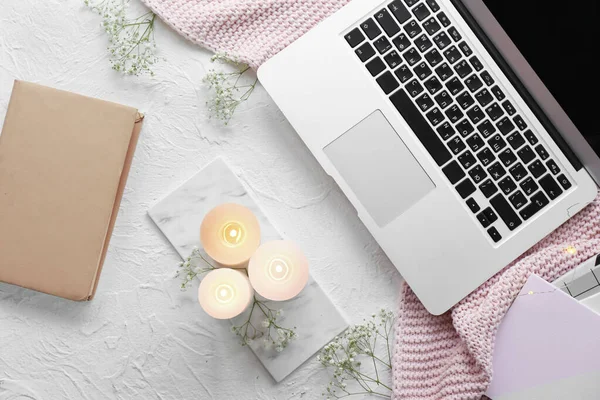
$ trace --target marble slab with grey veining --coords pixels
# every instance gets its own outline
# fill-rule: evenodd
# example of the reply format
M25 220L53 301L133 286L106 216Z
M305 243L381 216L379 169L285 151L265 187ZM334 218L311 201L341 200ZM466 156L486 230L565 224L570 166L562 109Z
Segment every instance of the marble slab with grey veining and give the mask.
M199 234L200 226L205 214L219 204L232 202L246 206L254 212L261 224L261 241L281 239L280 235L237 177L222 159L218 158L158 203L148 211L149 215L183 259L189 256L194 247L200 247ZM265 348L260 341L254 341L249 346L263 365L278 383L306 361L331 340L346 329L348 324L315 280L311 276L306 287L299 296L289 301L278 303L272 303L272 308L283 309L285 314L277 320L280 325L288 327L295 327L299 337L281 352ZM257 313L252 316L253 323L259 327L261 315ZM233 325L247 318L248 311L232 321Z

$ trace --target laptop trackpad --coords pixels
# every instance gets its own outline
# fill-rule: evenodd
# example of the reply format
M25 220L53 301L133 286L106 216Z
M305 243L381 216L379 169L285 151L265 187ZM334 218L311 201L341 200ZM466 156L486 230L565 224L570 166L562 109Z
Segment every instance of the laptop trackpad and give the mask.
M383 227L395 219L435 188L434 184L381 112L377 110L324 148L324 151L340 174L350 187L366 210L379 226Z

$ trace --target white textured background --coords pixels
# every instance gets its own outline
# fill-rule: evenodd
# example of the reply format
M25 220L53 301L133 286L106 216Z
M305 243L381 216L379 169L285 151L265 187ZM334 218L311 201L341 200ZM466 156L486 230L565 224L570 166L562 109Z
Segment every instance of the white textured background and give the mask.
M14 79L22 79L134 106L147 114L96 298L92 303L75 303L0 283L0 399L253 399L319 399L329 377L313 359L277 386L248 349L240 348L227 323L208 319L196 302L194 290L182 293L173 277L179 258L148 217L147 209L217 156L223 156L256 195L263 208L281 232L300 243L312 263L313 274L351 323L357 323L381 307L396 309L401 278L357 217L336 184L326 175L263 89L259 88L227 128L208 117L205 105L206 92L200 81L210 67L209 53L183 40L161 23L155 29L162 62L155 68L157 77L125 77L111 70L106 53L107 40L99 25L100 18L82 6L82 0L1 0L0 5L0 123L4 117Z

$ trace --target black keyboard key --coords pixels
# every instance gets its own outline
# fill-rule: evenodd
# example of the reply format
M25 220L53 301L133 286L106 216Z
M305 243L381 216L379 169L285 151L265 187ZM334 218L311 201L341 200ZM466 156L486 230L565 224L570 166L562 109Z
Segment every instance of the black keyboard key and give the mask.
M485 71L481 73L481 77L487 86L490 86L494 84L495 82L491 75L490 75L488 71Z
M393 43L400 52L406 51L405 50L409 47L411 43L407 36L403 33L402 33L393 39Z
M425 57L432 67L434 67L438 64L443 61L443 57L442 56L437 49L434 49L426 54L425 53Z
M444 27L448 27L451 23L447 16L444 12L441 12L437 14L437 17Z
M529 170L531 174L534 178L538 178L544 174L547 170L546 168L540 160L535 160L535 161L531 163L528 167Z
M397 77L401 83L405 83L406 82L413 77L413 74L411 69L406 65L402 65L394 72Z
M513 131L515 127L511 120L507 117L504 117L498 121L496 125L502 134L505 135ZM493 103L496 105L497 107L497 103Z
M497 85L493 87L492 86L491 90L494 95L498 101L504 100L505 96L501 89Z
M391 49L392 46L388 39L384 36L382 36L374 42L374 45L380 54L382 54L386 52Z
M483 66L479 59L475 56L474 56L470 58L470 61L473 67L476 71L481 71L483 68Z
M469 174L472 180L477 184L481 182L487 177L487 173L485 171L480 165L476 165L476 166L472 168L469 172Z
M540 144L534 148L542 160L546 160L549 156L548 152L546 150L543 146L543 145Z
M453 101L452 97L450 95L447 91L444 90L434 97L438 105L443 109L444 109L450 105Z
M523 162L524 164L528 164L530 162L535 158L535 155L531 148L532 147L526 146L522 148L521 148L517 153L519 157Z
M419 0L404 0L405 3L410 7L414 6Z
M434 94L438 92L438 91L442 89L442 85L438 78L435 76L431 77L431 78L424 82L425 87L426 87L430 94Z
M377 21L389 37L393 37L395 35L400 31L400 27L386 9L381 9L375 16Z
M426 0L426 2L429 6L432 12L434 12L434 13L440 10L440 8L436 1L437 0Z
M456 42L460 41L462 38L462 37L455 27L453 26L448 29L448 32L450 35L454 40Z
M488 172L492 178L496 181L503 177L505 174L506 176L506 171L503 167L499 162L495 162L495 163L491 165L488 169Z
M517 161L517 157L516 156L513 152L512 150L507 148L507 149L503 150L498 156L500 160L504 166L508 167Z
M419 79L423 80L430 76L432 72L428 65L424 62L423 62L419 64L414 68L414 72Z
M455 77L451 79L446 83L447 90L448 89L452 95L456 95L461 92L464 88L464 86L460 80L456 77Z
M371 74L372 76L376 76L380 74L382 71L386 69L386 67L382 60L378 57L375 57L373 60L369 61L366 65L366 67Z
M512 231L521 225L522 221L512 208L505 198L500 194L493 197L489 202L509 229Z
M471 49L466 42L463 41L458 45L462 53L467 57L468 57L473 53Z
M461 78L468 76L471 72L472 74L473 70L469 63L465 60L461 60L454 68L456 72L460 77Z
M426 112L427 111L434 106L434 103L430 96L426 93L424 95L416 99L416 102L422 112Z
M482 81L479 78L476 74L473 74L465 80L465 83L471 92L475 92L480 89L483 85Z
M489 207L487 207L487 208L477 215L477 220L478 219L484 228L485 228L497 220L498 218L495 212Z
M394 69L402 63L402 60L399 54L396 50L393 50L384 57L385 62L386 62L391 69Z
M440 33L433 37L433 39L436 44L440 50L442 50L451 44L452 42L450 38L445 32L440 32Z
M504 113L504 112L497 103L492 104L486 108L486 112L492 121L495 121L499 119Z
M564 192L559 186L554 178L549 174L547 174L538 181L540 185L548 197L553 200L560 196Z
M438 23L436 19L432 17L427 20L422 24L425 29L426 32L430 35L432 35L439 31L441 28L440 24Z
M517 149L522 146L525 142L525 140L522 135L518 132L514 132L514 133L508 136L507 140L511 147L516 150Z
M370 43L365 43L355 50L355 52L361 61L364 62L371 58L375 54L375 50L371 45Z
M468 136L468 135L474 131L474 129L471 123L466 119L464 119L457 124L456 127L460 134L464 137Z
M562 174L557 177L557 179L558 181L564 190L568 190L572 185L571 184L564 174Z
M490 146L495 153L499 152L507 146L507 145L503 138L498 134L497 134L488 140L489 147Z
M496 185L489 179L488 179L482 183L479 187L479 188L486 198L488 198L498 192L498 189Z
M480 207L477 202L472 198L470 198L466 200L466 203L469 208L472 211L470 212L477 213L480 209Z
M517 191L509 197L509 200L513 207L518 210L519 209L524 206L527 202L527 198L525 197L521 191Z
M512 192L517 189L517 186L514 181L511 177L506 177L500 181L499 184L500 188L506 196Z
M465 172L461 167L456 161L452 161L452 162L445 166L442 170L450 182L450 183L454 184L456 183L466 176Z
M499 242L502 238L502 237L495 227L492 227L487 230L488 234L495 243Z
M413 80L405 85L405 88L409 94L413 97L415 97L421 93L424 90L420 83L415 79L413 79Z
M433 44L425 34L423 34L416 39L415 38L414 43L421 52L423 53L433 46Z
M502 103L502 105L503 107L509 115L513 116L516 112L516 110L513 106L512 103L508 100L507 100Z
M421 3L412 10L414 15L416 16L419 21L422 21L430 15L431 15L431 13L427 6L423 3Z
M429 125L418 109L413 103L411 99L403 89L398 89L390 98L391 101L432 157L439 166L443 165L452 158L451 154L435 132Z
M463 110L465 110L470 107L475 103L475 101L471 95L467 92L465 91L456 97L456 100Z
M467 178L464 180L456 186L456 189L460 196L464 199L468 197L474 192L476 191L475 185L470 181L471 180Z
M422 57L418 51L413 47L410 48L410 49L406 51L403 55L404 58L411 67L420 61L421 61Z
M487 228L491 223L487 218L484 213L485 212L480 212L476 217L481 224L483 228Z
M440 136L443 140L447 140L453 136L456 132L452 125L448 122L446 120L443 124L436 128L437 131Z
M538 141L537 137L535 135L531 130L528 130L524 132L524 135L527 140L531 145L534 145L539 142Z
M445 113L450 122L455 123L459 121L464 115L462 111L460 109L456 104L453 104L450 108L445 111Z
M435 70L436 73L442 81L444 81L451 77L453 73L452 69L451 69L447 63L443 63L442 65L438 66Z
M496 132L496 128L494 126L490 121L486 119L486 120L477 126L478 131L481 133L484 138L487 138Z
M344 36L349 45L353 48L362 43L365 39L364 35L362 33L359 29L360 28L356 28Z
M485 107L493 101L493 98L491 94L487 89L483 89L476 94L475 97L479 104L483 107Z
M476 164L476 160L472 153L471 152L467 150L458 157L458 160L463 167L463 168L467 170Z
M401 2L400 0L394 0L389 6L389 8L392 13L401 24L407 21L411 16L410 12L407 9Z
M553 175L558 175L556 174L560 173L560 169L554 160L551 159L546 162L546 165Z
M527 129L527 125L523 118L519 115L516 115L513 119L514 122L521 131Z
M470 136L466 141L471 150L475 152L479 151L485 144L484 142L478 134L473 134L475 135Z
M513 178L518 182L520 181L527 176L527 171L524 166L520 163L519 163L509 169L509 171Z
M381 31L375 22L372 18L369 18L369 19L365 21L361 24L361 28L368 38L372 40L373 39L381 34Z
M377 82L386 95L390 93L399 87L399 83L398 82L394 77L390 71L386 72L376 79Z
M490 148L484 148L483 150L478 153L477 152L477 157L480 161L484 167L485 167L490 164L495 160L495 156L494 155L489 149Z
M485 118L485 115L479 106L476 105L467 111L467 115L473 124L477 125L480 122Z
M524 193L528 196L530 196L537 191L539 187L534 179L530 177L527 177L524 181L520 183L520 186Z
M449 147L452 153L456 155L463 151L466 147L466 146L462 139L457 135L457 136L453 137L448 143L448 147Z
M412 20L403 26L404 30L409 36L411 38L413 38L422 32L422 28L420 26L415 20Z
M450 64L453 64L457 62L462 56L458 50L455 46L450 47L444 51L444 55Z
M531 203L519 212L520 215L523 220L527 220L529 219L547 205L549 204L549 202L545 195L541 192L537 192L531 199Z

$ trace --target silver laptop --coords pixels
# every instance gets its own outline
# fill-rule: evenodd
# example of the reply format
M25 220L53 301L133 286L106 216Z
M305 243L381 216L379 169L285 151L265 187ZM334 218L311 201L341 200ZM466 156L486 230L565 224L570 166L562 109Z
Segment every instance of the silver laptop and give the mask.
M326 171L347 195L359 216L428 310L440 315L592 201L598 192L593 177L600 183L599 135L595 121L598 103L595 64L589 50L597 47L595 2L575 3L569 6L511 0L354 0L263 65L257 73L261 82Z

